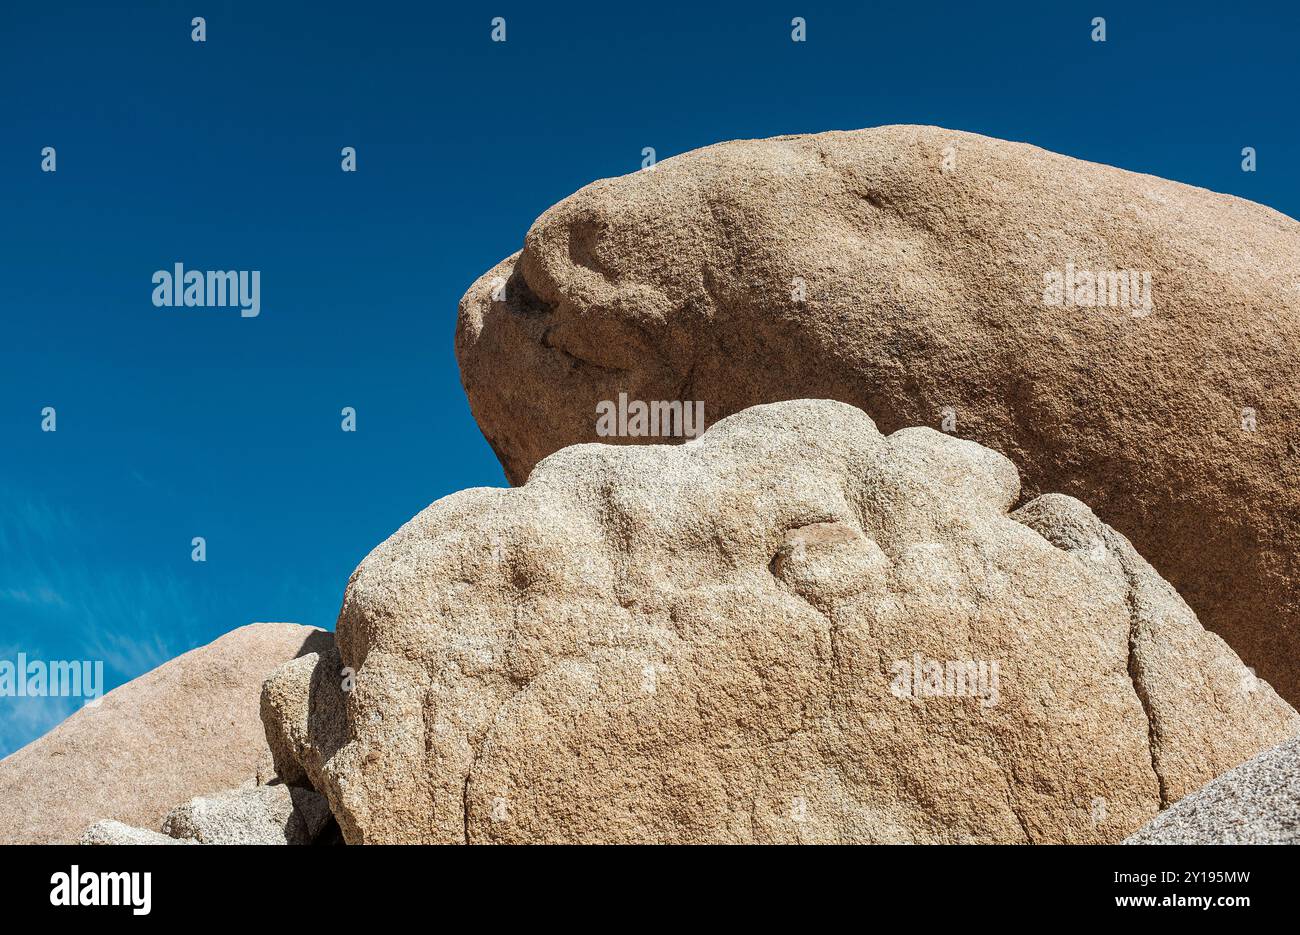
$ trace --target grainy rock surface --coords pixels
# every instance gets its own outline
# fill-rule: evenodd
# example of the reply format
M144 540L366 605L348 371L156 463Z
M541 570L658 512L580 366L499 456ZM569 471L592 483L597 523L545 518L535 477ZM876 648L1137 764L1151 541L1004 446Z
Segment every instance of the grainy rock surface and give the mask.
M270 785L250 786L195 798L171 811L163 821L162 832L172 837L207 844L305 845L314 843L332 819L325 797L310 789L275 783Z
M1300 225L1275 211L1241 199L987 137L929 127L895 127L723 143L659 162L653 170L597 181L548 210L529 230L522 249L476 281L461 302L456 350L473 413L514 484L522 483L540 458L574 443L596 441L596 406L625 390L632 401L699 400L709 423L755 404L804 397L834 398L862 407L886 431L955 419L955 432L1008 455L1023 473L1026 497L1053 491L1077 496L1126 536L1213 629L1295 704L1300 698L1300 428ZM1077 305L1054 304L1049 277L1070 273ZM1105 276L1102 307L1090 302L1085 273ZM1138 288L1126 297L1108 275L1133 271Z
M325 764L346 740L346 705L343 689L344 681L343 664L332 637L316 652L307 654L281 666L265 683L261 697L261 713L269 748L273 757L273 770L284 782L300 785L307 784L330 795L332 788L326 778Z
M755 407L716 424L702 438L681 446L574 446L545 459L522 488L465 490L431 505L365 558L349 582L336 633L339 650L291 661L267 681L262 712L280 775L324 791L347 842L833 842L1118 842L1167 804L1296 731L1296 714L1210 633L1126 541L1070 496L1041 496L1013 513L1021 488L1012 462L987 448L921 427L883 436L861 410L836 402L807 400Z
M259 714L261 682L280 664L320 645L324 631L291 623L260 623L242 627L178 657L106 694L95 707L82 708L47 734L0 761L0 843L75 843L85 828L104 818L156 829L170 808L194 796L234 787L257 775L268 753Z
M1257 756L1183 799L1123 843L1129 844L1300 844L1300 738L1295 738Z
M76 843L87 845L165 845L192 844L196 842L185 840L179 840L165 834L135 827L113 820L104 820L95 823L84 832Z

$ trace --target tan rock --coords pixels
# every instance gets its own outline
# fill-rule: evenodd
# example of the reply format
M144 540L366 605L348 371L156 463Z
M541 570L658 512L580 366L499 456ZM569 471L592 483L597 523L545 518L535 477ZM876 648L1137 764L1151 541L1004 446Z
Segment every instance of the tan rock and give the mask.
M273 757L274 773L288 783L308 785L329 795L331 788L324 774L325 763L346 740L345 703L343 692L344 676L339 653L331 636L317 652L310 653L284 664L266 681L261 694L261 715L269 748Z
M289 623L262 623L242 627L178 657L106 694L95 707L84 707L42 737L0 761L0 843L75 843L84 829L103 818L145 828L157 828L171 807L192 797L233 787L257 775L259 759L268 755L258 708L262 680L281 663L320 645L322 630Z
M930 127L895 127L725 143L662 161L653 170L595 182L547 211L530 229L522 251L485 274L462 299L456 348L471 409L514 484L522 483L539 459L570 444L597 440L595 407L625 391L632 401L699 400L708 423L757 403L804 397L832 397L864 408L886 432L910 425L941 426L949 409L957 433L1009 455L1024 474L1026 498L1053 490L1079 497L1128 538L1213 629L1293 702L1300 701L1300 437L1300 225L1275 211L1240 199L991 138ZM1073 271L1138 274L1128 306L1048 306L1050 274L1063 275Z
M1114 842L1140 827L1166 803L1295 732L1298 716L1211 634L1120 536L1073 498L1049 495L1009 514L1021 491L1015 467L992 450L921 427L883 436L859 409L831 401L798 401L746 409L685 446L573 446L541 462L522 488L466 490L432 504L369 555L349 582L336 632L339 650L284 665L265 685L262 711L282 775L303 775L327 795L347 842Z

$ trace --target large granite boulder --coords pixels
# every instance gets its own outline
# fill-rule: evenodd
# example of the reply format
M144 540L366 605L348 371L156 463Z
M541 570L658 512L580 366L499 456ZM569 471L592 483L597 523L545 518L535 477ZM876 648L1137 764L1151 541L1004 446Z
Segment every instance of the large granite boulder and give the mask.
M650 442L634 410L616 427L606 419L624 392L629 404L699 401L707 423L760 403L803 397L830 397L860 406L887 432L913 425L940 427L1008 455L1023 473L1025 498L1053 490L1080 498L1130 540L1212 628L1294 704L1300 696L1300 384L1300 225L1271 209L1230 196L986 137L930 127L891 127L719 144L662 161L652 170L595 182L548 210L528 231L523 250L482 275L461 302L456 348L472 411L515 485L523 482L541 458L576 442ZM676 421L663 435L694 428Z
M1166 805L1297 730L1297 716L1195 617L1124 539L1073 497L1043 496L1010 513L1022 493L1016 469L1002 454L924 427L882 435L863 411L835 401L795 401L746 409L683 446L574 445L540 462L522 488L465 490L434 503L369 554L350 579L336 631L337 648L289 662L264 686L263 716L279 776L324 792L347 842L1117 842Z

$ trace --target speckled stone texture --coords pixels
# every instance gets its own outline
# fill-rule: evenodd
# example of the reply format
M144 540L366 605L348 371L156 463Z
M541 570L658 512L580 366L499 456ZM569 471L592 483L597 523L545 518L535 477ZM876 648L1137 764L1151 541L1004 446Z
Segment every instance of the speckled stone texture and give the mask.
M698 440L679 446L576 445L543 460L522 488L465 490L432 504L371 553L351 576L337 625L337 649L289 662L265 684L261 709L280 776L324 792L348 842L1118 842L1167 804L1296 731L1298 716L1215 637L1121 537L1070 496L1042 496L1019 508L1021 485L1011 461L986 447L921 427L882 435L862 411L842 403L804 400L752 408L715 424Z
M137 828L112 820L99 821L86 830L79 840L81 844L108 845L200 844L205 845L303 845L336 843L338 832L324 797L312 789L275 782L267 785L247 784L239 788L197 797L171 810L163 821L161 832Z
M172 837L212 845L306 845L314 843L332 819L324 796L310 789L275 783L261 786L250 786L195 798L171 811L162 823L162 832Z
M1300 224L1264 206L1166 180L1054 154L1032 146L932 127L894 126L724 143L661 161L652 170L595 182L546 211L527 233L522 250L482 275L461 301L456 349L472 412L515 485L523 482L540 459L571 444L597 440L595 406L626 391L631 400L702 400L707 423L760 403L806 397L833 398L860 406L886 431L955 419L955 433L1006 454L1023 473L1025 496L1057 491L1080 498L1131 541L1213 630L1293 703L1300 701L1300 388ZM1130 297L1127 306L1049 306L1047 277L1070 269L1125 274L1150 274L1151 309ZM656 439L609 437L606 442L642 443Z
M1162 813L1124 843L1135 844L1300 844L1300 738L1295 738L1261 754L1215 780Z
M323 630L290 623L258 623L236 629L211 643L184 654L106 694L96 707L82 708L44 736L0 761L0 843L75 843L88 826L105 818L144 828L157 828L170 809L193 796L235 787L255 777L270 757L259 716L259 698L262 682L278 665L322 644Z
M161 833L131 826L115 820L104 820L95 823L84 832L76 842L83 845L108 846L164 845L193 844L197 842L186 840L180 840Z

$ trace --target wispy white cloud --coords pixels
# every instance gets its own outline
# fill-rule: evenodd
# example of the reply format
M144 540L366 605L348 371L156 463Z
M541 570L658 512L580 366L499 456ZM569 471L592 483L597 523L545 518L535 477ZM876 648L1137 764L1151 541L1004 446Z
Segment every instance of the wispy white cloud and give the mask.
M47 585L37 585L30 589L10 587L6 588L0 588L0 600L27 606L37 606L63 608L68 606L67 602L62 595Z
M0 650L10 650L3 658L13 659L20 650L31 659L69 659L102 661L109 686L137 677L203 641L197 609L206 605L192 583L183 581L171 570L148 571L124 565L123 556L104 544L114 542L115 531L80 522L65 508L52 506L38 495L23 497L8 494L0 500ZM76 708L65 699L0 699L0 757L54 726Z
M10 552L20 553L64 539L77 528L69 509L52 504L42 497L9 495L0 501L0 553Z

